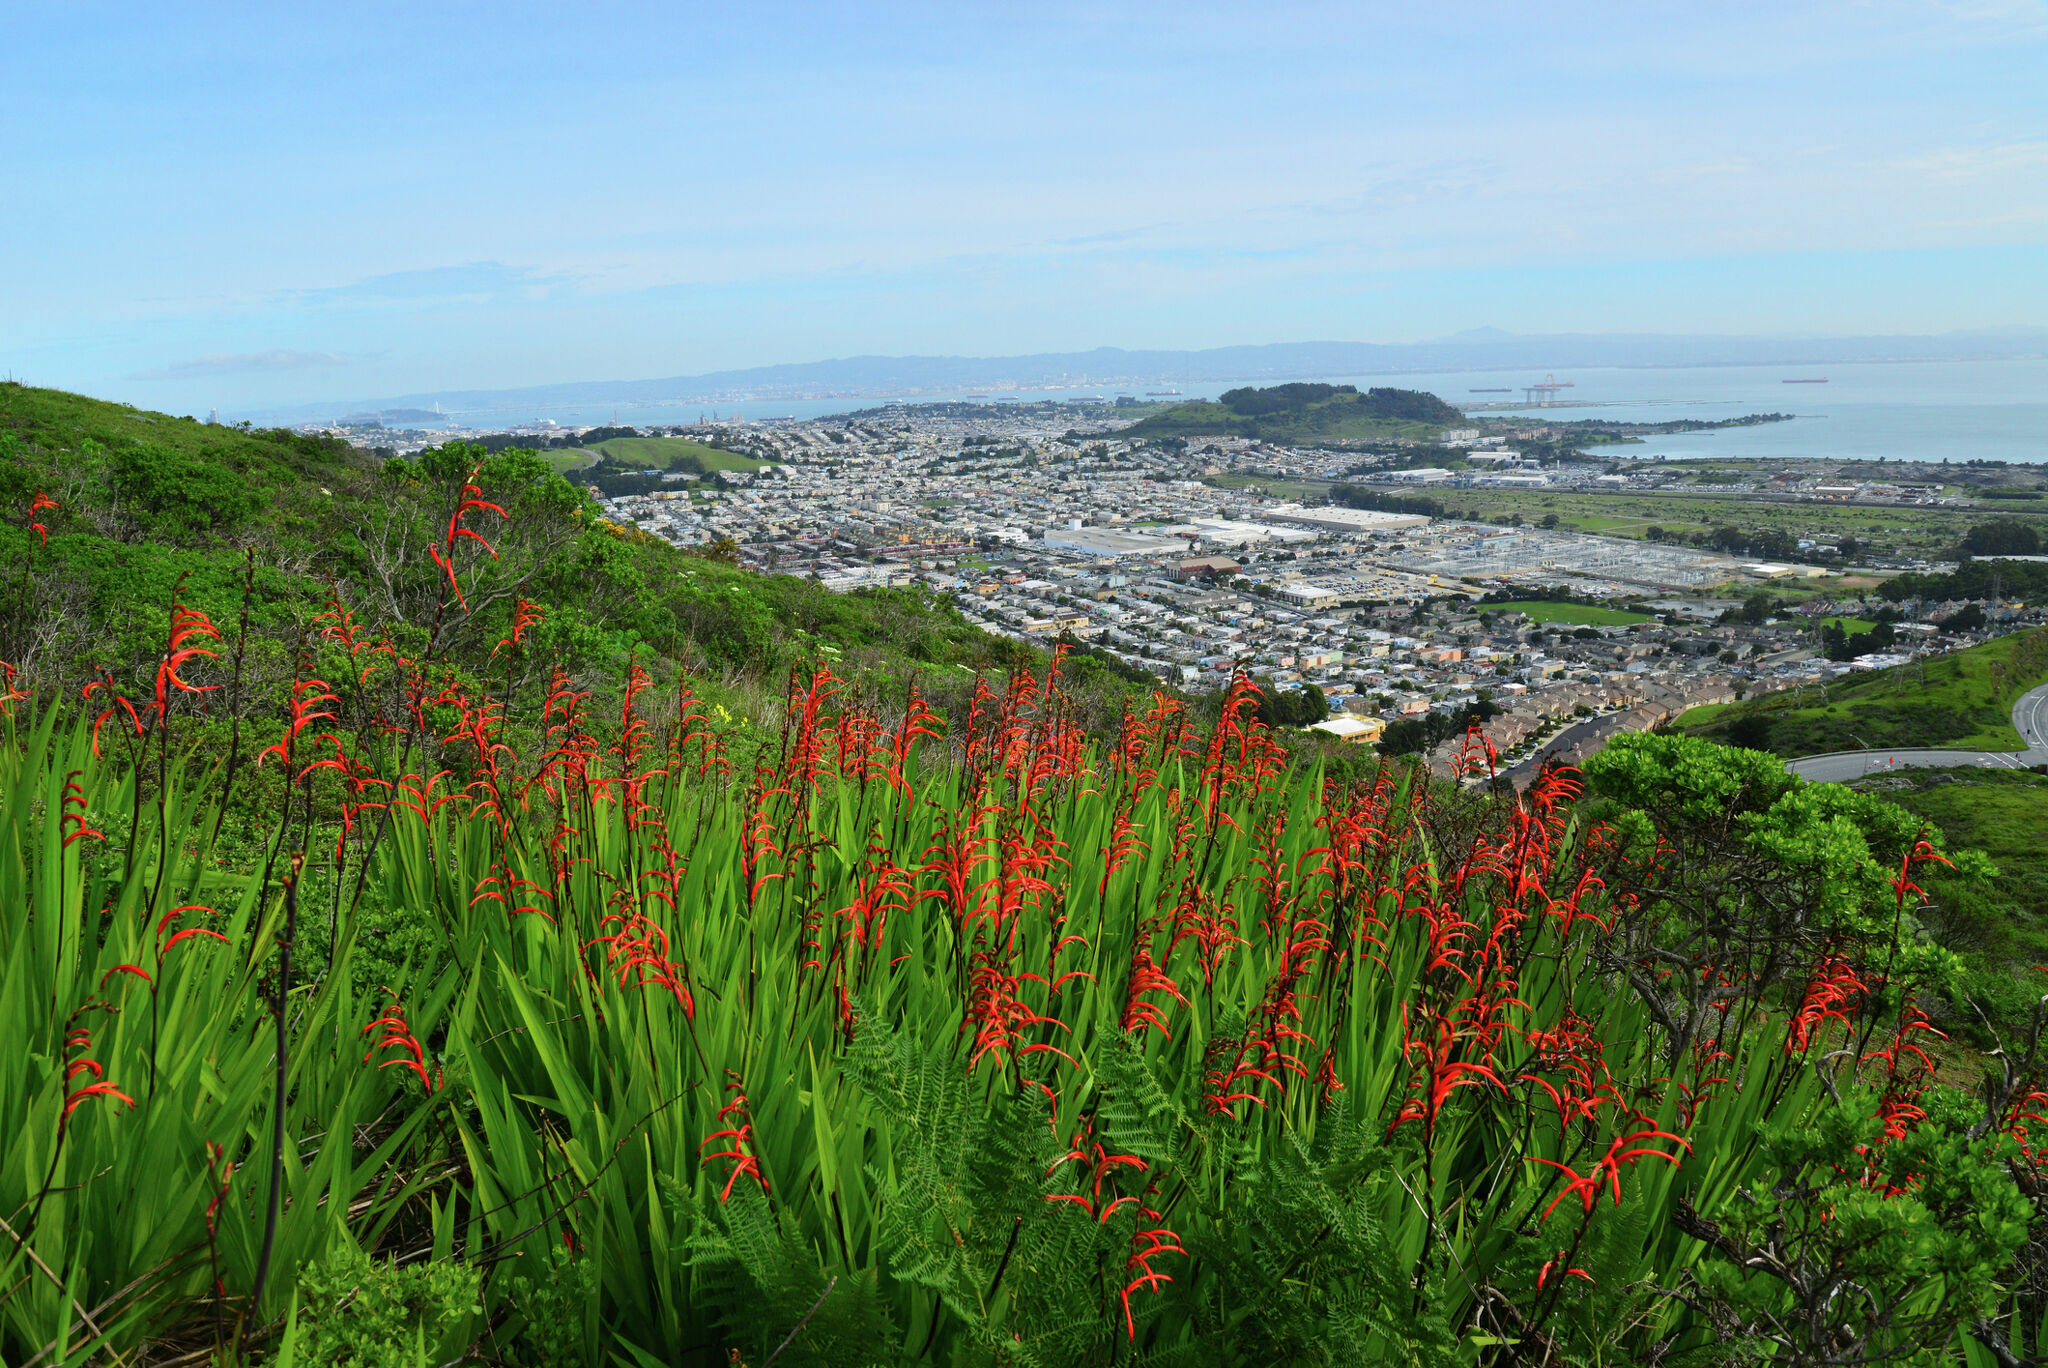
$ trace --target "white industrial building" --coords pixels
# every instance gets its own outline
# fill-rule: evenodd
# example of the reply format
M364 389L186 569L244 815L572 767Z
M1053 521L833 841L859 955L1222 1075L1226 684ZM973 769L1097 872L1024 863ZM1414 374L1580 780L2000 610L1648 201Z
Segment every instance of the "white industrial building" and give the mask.
M1289 582L1274 586L1277 595L1293 604L1312 609L1332 606L1339 601L1340 595L1332 589L1304 582Z
M1066 527L1047 528L1042 542L1046 548L1115 559L1186 554L1190 544L1186 538L1070 524Z
M1316 533L1295 528L1277 527L1255 523L1215 518L1195 518L1187 525L1204 540L1230 545L1273 541L1288 544L1311 542Z
M1431 519L1422 515L1393 513L1331 505L1310 508L1299 505L1285 505L1261 512L1271 522L1306 526L1328 531L1355 533L1376 533L1397 531L1427 526Z

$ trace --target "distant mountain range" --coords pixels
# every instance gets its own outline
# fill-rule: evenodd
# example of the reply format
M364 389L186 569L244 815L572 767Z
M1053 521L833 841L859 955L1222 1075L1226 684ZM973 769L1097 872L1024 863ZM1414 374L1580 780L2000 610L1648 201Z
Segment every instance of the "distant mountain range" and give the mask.
M1809 366L1828 363L2000 359L2048 355L2048 328L1990 329L1922 336L1790 337L1611 334L1518 335L1487 327L1417 344L1315 342L1238 346L1190 351L1101 349L1004 357L865 356L644 380L593 381L490 390L441 391L293 406L249 415L271 421L309 421L349 412L439 409L449 416L529 417L551 408L817 399L943 396L995 390L1285 380L1524 368L1545 371L1601 366L1676 367L1735 365Z

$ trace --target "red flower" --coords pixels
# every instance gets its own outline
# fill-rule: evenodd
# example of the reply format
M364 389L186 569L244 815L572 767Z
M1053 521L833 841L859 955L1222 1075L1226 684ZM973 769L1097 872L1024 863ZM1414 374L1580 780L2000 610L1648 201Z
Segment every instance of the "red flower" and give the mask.
M403 1006L388 987L383 990L393 999L384 1015L366 1025L359 1034L368 1034L381 1028L383 1032L362 1059L366 1064L381 1050L394 1049L400 1053L378 1065L379 1070L395 1066L411 1070L429 1093L437 1092L442 1082L442 1073L438 1068L430 1075L425 1065L423 1050L408 1026Z
M1610 1188L1615 1206L1620 1206L1620 1168L1642 1157L1657 1157L1678 1166L1679 1156L1649 1147L1624 1148L1636 1140L1648 1138L1669 1140L1689 1152L1690 1144L1680 1137L1655 1129L1644 1129L1613 1139L1606 1152L1589 1173L1582 1175L1565 1164L1532 1155L1530 1161L1556 1168L1572 1179L1543 1212L1545 1220L1566 1197L1579 1196L1586 1212L1590 1213L1601 1189Z
M1164 993L1184 1007L1191 1006L1173 980L1164 973L1154 961L1149 948L1140 937L1134 945L1126 987L1125 1004L1120 1023L1122 1031L1127 1035L1149 1026L1170 1039L1172 1035L1162 1004L1144 1001L1145 994Z
M747 1098L742 1090L740 1078L728 1070L728 1090L734 1097L716 1113L720 1121L737 1121L738 1125L709 1134L699 1144L700 1155L705 1146L722 1139L731 1141L729 1148L702 1156L704 1160L731 1159L734 1165L720 1194L720 1202L728 1201L734 1185L743 1174L751 1176L759 1183L764 1195L769 1191L768 1181L753 1150L751 1117Z
M657 986L669 989L688 1017L694 1015L694 999L688 988L684 967L669 958L669 937L658 924L637 913L629 915L614 913L602 919L600 926L618 923L617 930L584 943L584 951L595 945L607 946L607 966L616 974L620 988Z
M482 490L475 482L481 465L472 469L462 491L462 496L450 517L442 545L429 548L430 556L442 570L459 603L467 610L467 604L457 577L453 558L457 543L464 539L474 540L494 559L498 558L495 548L478 533L463 525L463 520L473 512L484 511L495 512L502 520L510 517L503 508L482 498Z
M1080 1181L1088 1187L1086 1193L1050 1194L1043 1199L1049 1202L1074 1204L1104 1224L1122 1204L1139 1201L1137 1197L1128 1195L1118 1196L1115 1190L1116 1171L1121 1168L1133 1169L1136 1175L1143 1175L1148 1169L1146 1162L1135 1156L1110 1153L1100 1142L1093 1139L1091 1120L1072 1140L1070 1150L1046 1169L1048 1178L1064 1164L1075 1163L1081 1165ZM1110 1186L1110 1201L1103 1203L1103 1187Z
M544 620L545 613L540 605L521 597L517 602L510 634L498 641L492 652L492 659L496 659L500 652L509 648L516 650L523 646L525 634Z
M146 731L142 717L128 699L116 692L111 678L105 677L85 684L81 698L90 699L96 693L103 693L113 701L95 717L92 732L92 747L95 758L100 756L100 733L104 722L118 710L125 711L135 736L142 737Z
M203 612L187 608L174 597L168 650L158 665L153 706L160 720L165 714L171 689L195 693L219 689L219 685L196 686L183 679L178 672L197 658L217 658L217 652L185 644L196 638L220 640L220 635Z
M136 1101L104 1079L104 1068L97 1062L82 1053L90 1047L89 1033L84 1027L70 1031L65 1048L66 1054L74 1056L64 1072L66 1089L81 1074L91 1074L92 1082L67 1092L60 1118L60 1127L67 1125L74 1111L85 1102L96 1097L109 1097L125 1102L132 1111Z
M68 849L74 842L88 837L102 841L107 840L104 833L87 825L85 815L87 805L80 777L83 771L72 771L67 776L60 805L60 829L67 828L62 837L62 847Z
M1131 1294L1144 1287L1157 1292L1160 1285L1174 1280L1152 1268L1150 1261L1163 1254L1171 1253L1186 1256L1187 1252L1173 1231L1162 1227L1135 1231L1132 1237L1132 1252L1126 1261L1126 1271L1139 1270L1121 1292L1121 1298L1126 1314L1128 1337L1135 1341L1135 1324L1130 1303Z
M28 515L32 520L40 513L46 511L58 511L62 506L39 490L34 497L28 511ZM48 529L42 522L30 521L30 529L39 533L43 546L47 547Z
M321 704L339 702L338 698L327 691L328 683L319 679L301 679L292 686L289 707L291 716L284 734L277 743L258 753L255 763L260 767L268 756L274 754L283 762L289 764L292 746L302 730L317 720L336 720L336 714L317 710Z
M187 912L215 913L213 908L199 905L184 905L171 909L158 923L156 934L160 943L157 953L159 971L165 955L179 943L197 937L210 937L225 944L229 943L226 937L217 931L202 927L187 927L174 932L166 942L163 938L166 931Z
M1537 1290L1542 1291L1553 1270L1561 1270L1564 1275L1581 1278L1590 1284L1595 1281L1586 1270L1576 1267L1563 1266L1567 1257L1564 1251L1560 1251L1557 1255L1543 1264L1539 1270L1536 1283Z

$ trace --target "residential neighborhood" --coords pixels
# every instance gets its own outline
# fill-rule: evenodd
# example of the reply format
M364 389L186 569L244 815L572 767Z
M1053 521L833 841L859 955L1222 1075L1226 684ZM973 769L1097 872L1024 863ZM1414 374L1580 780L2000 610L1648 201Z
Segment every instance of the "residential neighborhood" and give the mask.
M1276 693L1315 688L1329 712L1314 728L1343 743L1372 744L1404 720L1452 717L1479 724L1505 765L1549 749L1574 755L1621 729L1649 729L1692 707L1787 688L1961 644L1922 620L1903 623L1893 653L1832 662L1819 650L1819 621L1859 611L1860 594L1828 595L1826 562L1777 563L1703 547L1400 511L1400 491L1416 487L1650 488L1671 475L1655 466L1608 474L1597 464L1526 459L1497 428L1443 434L1459 447L1459 470L1418 464L1430 451L1295 450L1230 436L1156 442L1122 436L1127 421L1113 405L909 403L805 422L702 425L666 431L732 453L737 469L649 471L644 492L598 495L606 517L682 545L721 546L753 569L815 578L831 590L915 589L949 601L983 631L1037 642L1078 644L1189 692L1222 687L1240 669ZM1916 488L1813 484L1758 471L1755 486L1800 499L1919 498ZM1340 479L1391 493L1382 509L1306 501L1296 481ZM1750 598L1784 584L1818 591L1781 616L1749 610ZM2019 606L1995 606L1980 636L2039 620ZM1436 764L1450 764L1456 737L1430 749ZM1558 600L1593 610L1558 613Z

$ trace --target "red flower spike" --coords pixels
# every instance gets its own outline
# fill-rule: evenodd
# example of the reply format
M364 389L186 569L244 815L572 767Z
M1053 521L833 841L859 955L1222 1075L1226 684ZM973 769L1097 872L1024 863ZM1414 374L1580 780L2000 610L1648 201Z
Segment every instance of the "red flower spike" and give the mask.
M508 649L517 650L525 644L525 634L544 622L545 612L541 606L525 598L520 598L517 602L510 634L496 643L491 658L496 659L500 652Z
M77 1108L93 1098L104 1097L126 1102L130 1111L136 1106L135 1100L104 1078L104 1068L96 1061L82 1054L90 1046L89 1031L82 1027L71 1029L65 1047L66 1056L75 1056L67 1066L65 1077L66 1088L81 1073L90 1073L94 1082L67 1092L60 1116L60 1128L66 1126Z
M451 515L441 545L429 547L430 557L441 569L458 602L467 613L468 606L456 574L454 556L457 543L465 539L476 541L494 560L498 557L494 547L478 533L463 525L463 520L475 512L493 512L506 521L510 517L503 508L482 498L482 488L475 483L481 469L480 465L471 470L462 490L462 495Z
M99 982L99 991L104 991L108 982L117 974L127 974L141 979L153 988L154 982L149 973L138 966L124 963L116 965L104 973Z
M1187 1253L1174 1232L1166 1228L1139 1229L1133 1234L1131 1242L1132 1252L1126 1262L1126 1272L1136 1269L1137 1273L1120 1293L1126 1316L1128 1337L1135 1342L1135 1322L1130 1303L1132 1293L1146 1287L1157 1292L1160 1285L1174 1280L1152 1268L1151 1260L1164 1254L1178 1254L1185 1257Z
M255 763L259 768L270 755L276 755L280 761L288 764L293 745L300 733L313 722L321 720L336 720L336 714L318 710L322 704L338 704L340 699L327 691L329 687L325 681L318 679L300 679L292 686L289 703L290 719L284 734L278 742L258 753Z
M1590 1172L1583 1175L1565 1164L1536 1156L1528 1156L1528 1160L1554 1168L1569 1176L1570 1181L1543 1212L1543 1219L1547 1220L1557 1206L1568 1197L1577 1196L1582 1200L1584 1211L1590 1213L1602 1189L1609 1189L1616 1207L1621 1201L1619 1172L1624 1164L1631 1164L1641 1157L1657 1157L1677 1166L1681 1161L1677 1155L1647 1147L1626 1148L1638 1139L1662 1139L1672 1141L1685 1151L1690 1152L1690 1144L1680 1137L1657 1129L1644 1129L1615 1138Z
M39 514L46 511L60 511L62 506L39 489L28 508L28 515L32 520ZM47 527L40 521L30 521L29 528L40 535L42 544L46 549L48 537Z
M85 815L87 804L81 779L83 771L73 770L67 776L60 802L60 828L63 832L61 846L65 850L80 839L90 838L102 841L107 839L104 833L87 825Z
M424 1063L424 1053L407 1022L403 1006L388 987L384 990L392 999L386 1014L368 1023L359 1034L366 1035L381 1028L383 1032L362 1059L366 1064L380 1051L389 1049L400 1052L394 1057L387 1059L378 1065L379 1070L395 1066L411 1070L429 1094L439 1091L443 1081L442 1071L438 1068L430 1075Z
M733 1187L742 1175L751 1176L758 1182L764 1195L770 1191L768 1180L754 1152L750 1109L739 1076L727 1069L727 1089L733 1096L717 1113L717 1120L737 1122L735 1126L708 1134L697 1146L701 1155L705 1146L719 1140L729 1140L729 1148L701 1156L704 1161L727 1159L734 1162L720 1195L721 1203L729 1200Z
M1556 1256L1542 1265L1537 1276L1536 1287L1539 1292L1544 1288L1550 1276L1555 1269L1565 1276L1579 1277L1591 1285L1596 1282L1586 1270L1576 1267L1563 1267L1566 1257L1565 1251L1559 1251Z

